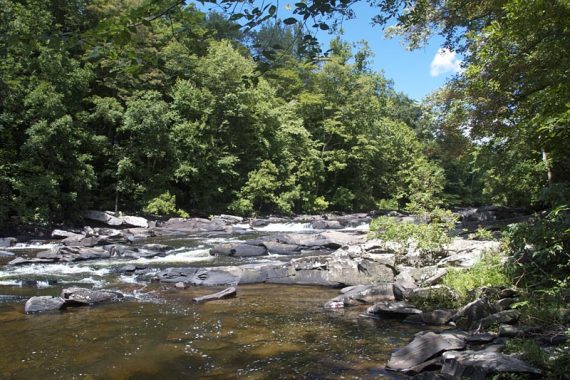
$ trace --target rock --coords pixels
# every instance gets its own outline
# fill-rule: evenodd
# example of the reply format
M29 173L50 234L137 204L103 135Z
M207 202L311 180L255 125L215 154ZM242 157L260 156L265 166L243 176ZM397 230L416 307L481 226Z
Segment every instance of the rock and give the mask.
M15 254L11 252L5 251L1 251L0 249L0 258L11 258L15 256Z
M301 250L301 247L296 245L279 243L274 241L266 241L261 243L267 250L271 254L286 255L299 254Z
M541 375L542 371L518 359L498 352L480 351L465 351L461 352L455 351L444 352L442 357L443 365L441 373L449 375L455 378L468 378L478 380L488 379L493 375L499 373L516 373Z
M538 337L534 339L537 344L541 346L553 346L565 344L568 340L568 338L566 334L556 334L558 335L548 336L544 336Z
M95 236L85 237L81 235L76 236L72 236L64 239L62 242L64 245L72 247L93 247L98 245L102 245L109 244L109 241L106 236Z
M408 282L410 277L415 283L421 286L428 286L437 284L447 273L447 269L436 266L424 266L416 268L417 267L401 266L396 266L399 273L400 278L408 278Z
M541 330L538 328L524 326L520 327L518 326L514 326L507 324L500 324L498 333L499 337L509 338L522 337L526 336L531 333L539 332Z
M36 254L36 257L42 259L47 259L55 261L59 261L64 257L56 250L48 250L44 251L41 251Z
M386 367L388 369L407 372L425 362L436 355L449 350L462 350L465 346L465 336L459 333L445 332L440 333L428 332L423 332L416 335L414 339L404 347L398 350L391 355Z
M33 313L50 311L63 309L65 302L62 298L58 297L46 296L35 296L27 300L25 304L25 313Z
M516 289L506 288L499 291L499 297L505 299L516 297L518 295L518 291Z
M405 318L403 322L410 323L418 323L432 325L445 325L449 323L455 314L457 310L435 310L428 312L423 312L419 314L415 314L409 315Z
M263 227L269 225L270 222L268 220L264 219L252 219L250 222L250 226L253 227Z
M184 219L182 218L171 218L153 230L155 234L159 236L168 235L173 235L195 233L222 231L226 231L226 224L220 221L211 221L207 219L195 218Z
M247 257L258 256L262 256L267 254L267 250L266 247L247 244L239 243L226 243L215 245L210 251L210 255L217 256Z
M517 322L520 316L520 312L517 310L507 310L489 315L479 320L475 320L470 326L470 330L478 330L485 329L491 326L496 325L503 323L510 324Z
M441 260L438 264L443 266L448 265L467 268L471 267L480 260L485 252L496 251L500 249L500 243L496 241L482 241L456 238L445 248L449 253L448 257Z
M124 296L120 293L111 291L97 290L93 290L85 288L73 287L73 288L62 289L61 298L65 299L66 306L80 306L91 305L99 303L117 301Z
M433 372L423 372L415 375L410 378L410 379L415 380L455 380L452 376L440 373L441 372L435 372L431 371ZM438 358L440 363L441 362L441 358Z
M321 230L328 229L342 229L343 227L340 223L339 221L333 220L315 220L317 221L313 221L310 223L312 228Z
M218 216L214 216L211 221L217 221L230 225L234 224L243 223L244 219L245 218L237 216L231 215L222 214Z
M476 333L478 334L474 334L467 336L466 340L468 343L477 344L488 343L494 340L497 336L493 334L489 333Z
M413 289L407 292L406 293L406 297L409 301L424 304L427 302L448 302L451 300L457 299L458 295L456 294L454 290L444 285L437 285L433 286Z
M465 327L472 325L476 321L478 321L486 317L494 312L494 311L488 300L485 298L480 298L472 302L459 309L457 313L453 318L457 323Z
M54 239L62 239L71 237L75 237L79 238L84 236L81 234L76 233L57 229L56 229L52 231L51 236Z
M113 226L118 226L122 224L123 220L114 216L108 212L92 210L89 210L84 213L84 218L90 220L96 221L102 223Z
M217 268L169 268L162 271L157 274L156 277L160 282L173 283L182 282L188 285L217 286L238 284L242 270L236 267L219 267Z
M12 237L8 237L6 238L0 238L0 247L5 248L7 248L15 246L17 242L17 239Z
M328 301L324 306L326 308L338 308L341 304L345 306L376 303L382 301L395 301L394 284L380 284L378 285L372 285L355 287L351 290L344 293Z
M506 298L498 300L494 304L494 309L498 311L502 311L505 310L510 309L511 305L516 302L516 298Z
M14 266L18 265L33 264L49 263L53 263L55 261L53 259L49 259L35 258L27 259L23 257L18 257L5 264L8 265Z
M397 283L401 285L403 288L408 289L414 289L418 287L414 279L409 272L405 271L406 272L401 272L397 275L395 279Z
M397 302L379 302L368 308L366 312L367 314L379 316L387 318L397 318L401 319L405 318L409 315L414 314L419 314L423 312L412 305L405 301L399 301Z
M229 287L219 292L212 294L193 298L194 303L195 302L204 302L208 301L225 299L234 297L237 295L237 291L236 287Z
M177 282L175 285L176 288L181 289L186 289L187 287L187 285L183 282Z
M337 249L343 246L348 245L360 244L365 241L365 237L361 235L358 235L336 231L327 231L317 234L306 234L298 233L278 235L277 240L278 242L287 244L300 246L309 249L327 248L332 249Z
M139 248L142 250L151 251L162 253L166 253L168 251L173 249L173 248L167 245L159 244L146 244Z
M142 217L130 216L123 216L119 219L122 219L122 224L125 225L143 228L148 228L148 220Z

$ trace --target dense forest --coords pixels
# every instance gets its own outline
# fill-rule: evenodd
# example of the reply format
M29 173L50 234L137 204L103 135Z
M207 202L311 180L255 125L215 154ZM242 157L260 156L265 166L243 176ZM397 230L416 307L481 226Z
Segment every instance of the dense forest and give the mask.
M227 17L220 13L202 13L192 4L119 0L68 1L0 0L0 223L70 222L88 208L167 214L228 211L243 215L256 214L364 210L393 207L417 210L442 205L491 204L544 208L566 203L569 191L570 55L570 8L566 2L493 1L461 8L461 2L418 3L415 11L397 15L399 1L386 1L380 8L387 16L378 23L399 17L391 32L405 35L412 46L420 44L428 29L436 25L447 38L447 44L465 54L465 70L421 104L394 90L391 80L369 68L373 56L365 42L353 47L338 37L315 60L315 41L291 18L280 21L273 6ZM322 2L296 4L296 13L311 12L330 19L337 10ZM244 17L254 27L243 28ZM317 27L329 30L329 24L322 22Z

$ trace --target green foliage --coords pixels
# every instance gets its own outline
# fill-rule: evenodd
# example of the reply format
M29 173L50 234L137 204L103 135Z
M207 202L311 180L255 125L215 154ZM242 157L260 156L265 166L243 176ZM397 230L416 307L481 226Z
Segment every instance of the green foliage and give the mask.
M472 292L478 288L498 286L508 286L510 283L510 279L505 273L503 267L503 256L497 253L487 252L482 259L471 268L463 270L461 269L449 268L447 273L443 279L443 283L453 289L459 296L460 303L470 302L474 295Z
M525 339L510 339L506 342L505 349L505 353L510 354L518 354L521 359L531 364L543 369L548 366L548 360L549 356L546 352L542 350L540 346L536 344L533 340Z
M143 209L144 212L152 215L159 216L171 216L176 215L184 218L188 218L190 216L183 210L176 208L176 196L172 195L168 192L166 192L150 200Z
M456 218L451 211L437 208L430 213L426 213L420 216L425 222L398 221L395 217L382 216L373 220L370 226L370 236L386 241L392 241L399 244L401 253L407 252L409 248L414 248L425 254L434 254L441 253L445 247L451 240L450 234L455 229Z
M534 220L529 222L511 225L504 233L506 246L510 255L509 268L518 283L531 287L543 287L547 288L554 287L561 288L568 287L568 275L570 268L569 244L570 240L570 218L568 214L568 207L564 206L551 210L545 217L538 217Z
M482 227L478 227L473 234L470 234L469 237L470 239L479 240L487 240L487 241L491 240L495 240L495 237L492 231Z

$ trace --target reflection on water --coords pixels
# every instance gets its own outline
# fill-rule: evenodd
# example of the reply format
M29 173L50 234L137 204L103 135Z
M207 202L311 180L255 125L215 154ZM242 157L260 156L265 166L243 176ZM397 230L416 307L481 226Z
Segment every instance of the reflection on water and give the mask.
M209 293L219 289L193 288L181 290L161 285L152 285L145 289L149 302L131 301L88 308L77 308L51 314L24 315L22 301L0 302L0 338L2 349L0 357L0 378L43 379L57 378L72 379L141 379L236 378L259 379L294 378L377 378L391 351L411 337L417 328L390 321L377 321L359 317L362 307L338 311L327 311L322 308L323 303L337 294L337 290L327 288L260 284L239 287L237 298L201 304L192 304L192 297ZM57 294L58 288L33 290L34 294ZM136 285L124 285L123 291L135 295Z

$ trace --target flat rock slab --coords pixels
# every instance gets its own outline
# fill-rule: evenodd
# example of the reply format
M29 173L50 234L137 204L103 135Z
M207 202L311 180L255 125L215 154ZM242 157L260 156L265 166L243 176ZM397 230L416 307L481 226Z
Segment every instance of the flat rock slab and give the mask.
M225 299L235 297L237 294L237 288L235 287L230 287L216 293L194 298L193 299L194 302L205 302L209 301Z
M0 249L0 258L11 258L15 256L15 254L11 252L5 251L1 251Z
M404 322L409 323L415 323L431 325L444 325L449 323L452 318L455 314L456 310L433 310L435 311L424 312L407 316Z
M460 334L445 332L439 334L432 332L424 332L416 335L414 339L404 347L398 350L392 354L386 368L391 370L404 371L404 372L411 371L416 367L444 351L455 350L462 350L465 346L465 336Z
M25 304L25 313L35 313L51 311L58 310L64 308L65 303L64 299L60 297L44 296L35 296L27 300Z
M262 246L240 243L226 243L215 245L210 251L210 255L217 256L247 257L251 257L262 256L267 254L267 249Z
M479 380L488 379L492 375L498 373L520 373L540 375L542 371L518 359L498 352L480 351L465 351L461 352L455 351L451 351L443 353L443 365L441 373L449 375L455 378L466 378Z
M390 318L398 318L403 319L410 315L416 314L420 314L423 312L421 310L416 308L412 305L405 301L399 301L397 302L380 302L375 304L367 309L367 314L375 315Z

